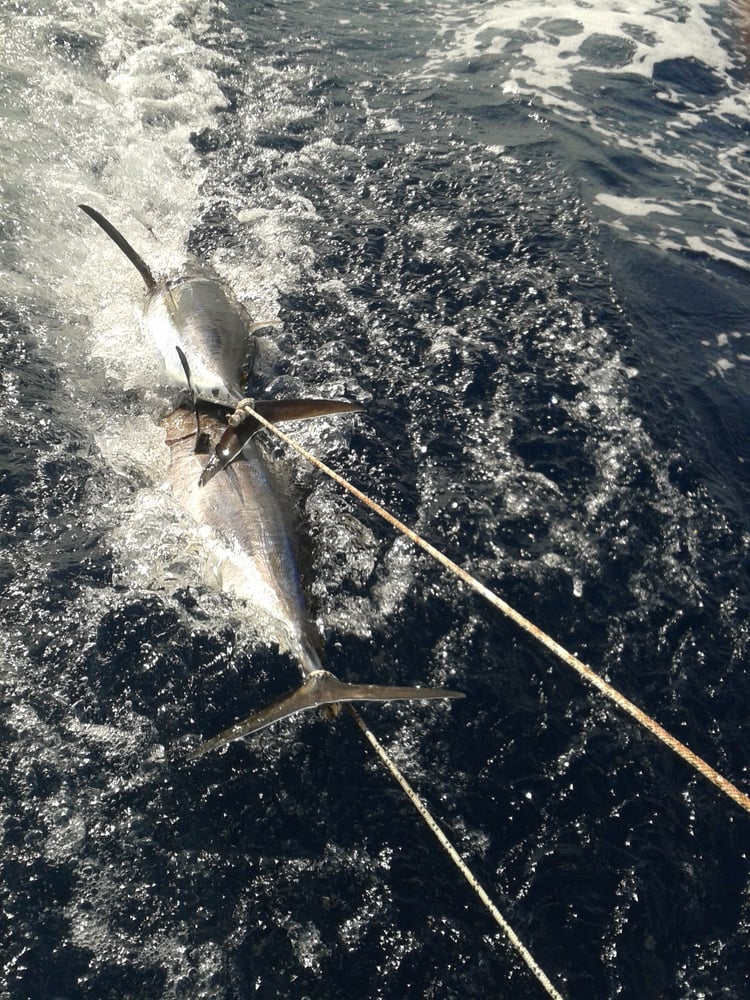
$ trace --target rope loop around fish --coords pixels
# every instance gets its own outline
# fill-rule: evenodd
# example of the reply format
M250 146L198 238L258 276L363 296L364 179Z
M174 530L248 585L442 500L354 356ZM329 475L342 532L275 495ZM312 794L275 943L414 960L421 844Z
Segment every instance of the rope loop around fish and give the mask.
M389 512L255 411L254 418L277 437L421 548L522 629L531 635L571 669L687 763L693 770L700 774L750 815L750 797L664 728L660 724L547 634L513 608L498 595L441 552Z

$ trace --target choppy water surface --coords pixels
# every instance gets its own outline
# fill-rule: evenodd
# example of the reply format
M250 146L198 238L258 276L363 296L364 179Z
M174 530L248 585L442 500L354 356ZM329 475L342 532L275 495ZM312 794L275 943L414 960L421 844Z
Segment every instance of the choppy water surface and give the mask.
M139 329L140 277L75 206L84 200L105 211L158 270L178 270L189 252L210 261L256 317L281 322L263 338L258 385L271 394L347 396L367 404L367 415L299 425L294 434L545 628L743 788L748 788L748 374L747 83L743 11L725 3L583 5L391 3L346 11L336 4L142 3L7 5L2 16L3 151L0 334L0 508L2 596L2 997L537 997L541 992L366 752L349 720L297 719L193 766L171 752L185 735L211 733L291 687L298 674L245 608L206 585L204 543L164 487L165 451L156 421L171 394ZM456 685L468 695L460 704L370 707L367 718L429 802L540 963L567 997L744 997L748 991L747 817L586 690L557 663L301 462L272 445L268 452L299 513L301 556L312 610L326 642L326 663L343 678Z

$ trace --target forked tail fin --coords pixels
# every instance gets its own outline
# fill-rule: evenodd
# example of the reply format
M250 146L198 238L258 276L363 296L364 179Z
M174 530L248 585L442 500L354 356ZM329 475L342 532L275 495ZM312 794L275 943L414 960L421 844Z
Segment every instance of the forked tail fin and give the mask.
M149 292L156 287L157 282L148 266L120 232L101 213L86 204L79 204L79 208L83 211L98 224L128 258L140 273Z
M274 723L300 712L326 705L335 705L343 702L370 701L457 699L465 697L462 693L443 688L429 688L352 684L340 681L336 676L325 670L316 670L308 676L299 688L258 712L242 720L213 737L199 744L188 756L192 759L200 757L233 741L250 735Z

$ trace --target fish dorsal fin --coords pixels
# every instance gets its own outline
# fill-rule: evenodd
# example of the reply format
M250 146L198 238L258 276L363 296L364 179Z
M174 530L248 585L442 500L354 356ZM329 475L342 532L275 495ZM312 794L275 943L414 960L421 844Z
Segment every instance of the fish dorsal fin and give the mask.
M294 399L255 400L251 409L245 409L246 418L236 426L231 423L223 433L199 480L199 484L203 486L219 472L226 468L237 456L246 442L261 429L261 425L251 417L253 409L270 422L293 421L340 413L352 413L361 412L365 409L359 404L336 400L293 398Z
M196 758L236 740L250 735L274 723L301 712L327 705L337 705L344 702L381 702L397 700L427 700L464 698L462 693L443 688L404 687L345 683L328 671L320 669L310 673L300 687L272 704L223 731L216 736L199 744L190 754L190 758Z
M79 208L92 218L124 253L140 273L149 292L156 288L157 282L148 266L124 237L103 215L93 208L84 204L79 204Z

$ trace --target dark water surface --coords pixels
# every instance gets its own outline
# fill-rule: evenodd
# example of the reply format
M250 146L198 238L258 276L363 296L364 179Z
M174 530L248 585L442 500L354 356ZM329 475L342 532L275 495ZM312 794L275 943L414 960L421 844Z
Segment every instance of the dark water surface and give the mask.
M502 595L747 792L750 489L747 81L741 14L730 4L593 5L385 3L345 10L339 4L143 3L7 5L2 17L3 152L0 332L1 729L2 733L0 998L539 997L542 991L368 753L348 719L299 718L189 766L172 749L188 734L209 735L295 684L297 666L261 635L251 610L205 584L203 543L164 488L159 416L168 393L138 328L139 276L74 207L87 200L113 218L156 269L179 268L185 248L210 261L256 316L281 321L263 338L258 385L270 394L347 396L367 405L366 416L299 425L294 435ZM369 707L366 717L433 809L538 961L567 998L741 998L749 995L747 817L518 631L301 462L268 447L298 511L303 571L329 668L345 679L452 685L467 693L462 703Z

